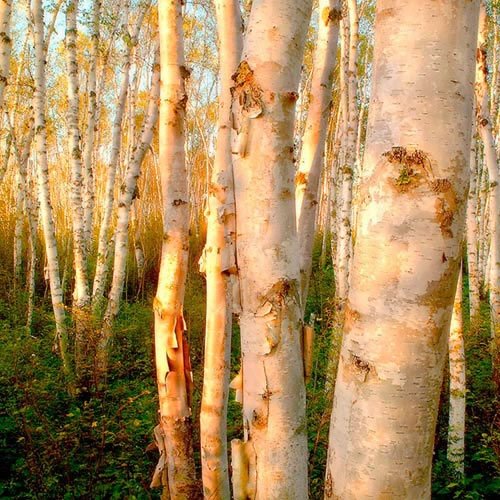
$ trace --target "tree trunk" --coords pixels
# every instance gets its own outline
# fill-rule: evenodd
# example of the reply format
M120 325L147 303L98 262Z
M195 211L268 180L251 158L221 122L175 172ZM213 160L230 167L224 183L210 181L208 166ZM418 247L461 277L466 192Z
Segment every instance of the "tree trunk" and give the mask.
M234 135L233 154L237 216L237 250L242 310L240 316L243 388L244 443L234 442L233 448L243 450L243 456L233 457L233 475L238 478L249 478L245 483L233 481L234 497L264 499L307 499L307 448L304 375L301 353L300 264L295 212L293 148L294 114L306 33L311 12L311 0L254 0L252 8L241 62L233 78L233 119ZM234 470L239 465L244 469Z
M464 339L462 312L462 272L460 272L457 286L448 342L449 359L450 381L450 396L447 458L453 464L456 471L459 476L463 476L464 472L464 449L465 427L466 382Z
M68 339L65 321L66 317L63 300L63 291L61 285L57 247L54 220L50 197L49 182L49 170L47 152L47 136L45 112L46 100L45 59L46 55L44 37L43 9L41 0L32 0L32 11L34 22L35 68L35 93L34 97L35 131L37 162L37 171L41 221L43 229L52 303L55 318L57 338L64 371L68 375L70 371L70 363L68 357Z
M79 0L70 0L67 5L66 16L66 45L68 89L68 109L67 113L68 135L68 146L70 159L71 183L71 197L73 237L73 247L75 278L75 286L73 295L75 312L78 316L81 310L87 307L90 302L86 256L86 243L84 237L84 212L82 202L82 165L80 143L79 112L79 76L77 58L77 16L79 5ZM76 342L80 343L86 340L77 337Z
M392 0L378 0L377 5L373 84L360 196L361 200L351 283L345 314L344 335L334 397L324 498L431 498L430 482L435 428L451 314L461 258L461 248L469 174L468 167L470 148L475 47L479 2L466 0L409 0L403 3Z
M299 166L295 179L296 212L300 257L300 293L303 316L308 292L312 263L312 252L316 227L315 222L318 203L318 191L324 155L328 120L331 109L331 102L333 73L336 57L339 26L339 20L341 16L340 5L340 0L319 0L319 21L310 94L310 103L303 136Z
M472 321L479 318L480 308L480 281L478 271L478 234L477 211L477 186L478 182L476 155L476 140L474 136L471 142L470 163L470 184L467 205L467 214L466 218L467 234L467 255L470 309L470 317Z
M485 6L482 2L479 29L476 72L476 113L478 130L484 146L485 163L488 171L489 189L489 229L491 237L490 242L490 254L491 264L486 273L486 278L489 282L492 334L496 341L495 351L500 352L500 235L500 182L499 167L495 147L489 110L490 108L487 77L488 73L486 45L487 41L487 16Z
M109 237L114 201L114 190L116 174L118 168L122 138L122 124L126 105L129 83L132 50L137 46L140 29L150 2L142 3L133 31L129 32L128 28L124 27L124 33L128 38L123 59L123 75L114 118L112 132L112 139L110 159L107 166L107 175L105 191L103 212L98 240L97 263L93 286L92 304L94 311L98 311L102 303L108 272L106 253L109 242Z
M347 296L349 284L349 272L352 253L352 195L353 177L356 160L356 150L358 113L356 100L357 90L357 70L358 20L356 0L344 0L346 5L345 10L349 19L344 18L343 23L349 24L348 33L344 41L348 60L346 90L347 88L347 112L344 116L345 124L345 134L343 138L345 153L344 162L341 166L340 172L342 181L341 203L338 218L338 241L337 296L343 304Z
M191 396L192 382L188 346L183 315L183 307L189 248L189 214L187 177L185 158L185 116L187 100L185 80L189 74L185 66L181 0L159 0L160 60L161 72L159 143L160 147L159 159L163 204L163 239L157 292L154 302L155 328L155 353L160 412L160 423L156 435L161 455L151 486L164 486L164 496L174 499L187 500L199 498L201 493L196 482L192 443Z
M95 202L94 183L94 168L92 164L92 158L94 150L95 140L95 131L97 124L97 80L96 76L97 72L97 66L99 55L100 31L101 0L93 0L92 15L91 47L89 73L87 79L87 91L88 95L87 114L87 122L83 153L83 201L84 239L88 252L91 242L92 234L93 214Z
M5 89L8 81L10 64L10 55L12 44L10 36L10 28L12 5L12 0L0 0L0 110L3 106Z
M139 142L136 144L126 171L124 180L120 190L120 195L118 203L117 225L115 233L114 262L112 283L98 346L97 357L97 372L104 375L107 371L107 360L109 353L109 342L111 338L113 324L119 310L120 301L123 291L128 251L129 227L132 204L137 194L137 181L140 175L142 163L152 141L155 127L158 120L158 104L160 89L159 50L158 46L155 50L155 55L148 108L146 113L146 117Z
M217 140L215 156L208 196L207 239L203 257L207 283L207 308L204 359L203 391L200 418L200 429L203 487L204 497L208 499L230 499L227 447L227 410L229 385L232 323L232 275L236 273L234 185L231 150L231 96L232 76L237 69L242 49L242 28L240 8L237 0L215 0L219 46L220 88Z

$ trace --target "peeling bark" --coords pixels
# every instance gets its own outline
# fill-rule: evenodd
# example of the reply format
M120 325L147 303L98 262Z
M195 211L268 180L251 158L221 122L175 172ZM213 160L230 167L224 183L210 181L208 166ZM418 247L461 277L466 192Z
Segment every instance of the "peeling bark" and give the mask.
M241 62L233 78L233 159L237 213L237 255L242 308L240 318L243 376L243 401L244 441L255 453L255 488L250 499L307 499L307 444L305 414L305 392L301 351L301 330L300 279L295 211L293 148L294 113L306 32L311 12L311 1L274 0L270 1L254 0Z
M188 192L184 147L185 141L185 112L187 100L185 81L188 74L185 68L181 0L160 0L158 4L160 41L161 86L160 91L159 140L160 148L159 159L163 204L163 240L157 292L154 302L155 330L155 357L160 410L160 433L164 441L165 455L165 472L161 482L165 495L173 499L188 500L200 498L201 494L196 481L193 455L190 394L192 382L190 370L189 357L183 314L183 306L188 259L189 241L189 219Z
M235 249L235 216L234 185L231 152L231 95L232 75L237 69L242 47L241 18L239 3L235 0L215 0L219 41L220 89L217 139L215 157L208 194L207 239L204 251L204 263L207 281L207 310L205 340L203 390L200 420L201 454L204 498L213 499L230 499L230 494L227 449L227 405L228 401L233 305L232 297L233 291L232 282L237 271Z

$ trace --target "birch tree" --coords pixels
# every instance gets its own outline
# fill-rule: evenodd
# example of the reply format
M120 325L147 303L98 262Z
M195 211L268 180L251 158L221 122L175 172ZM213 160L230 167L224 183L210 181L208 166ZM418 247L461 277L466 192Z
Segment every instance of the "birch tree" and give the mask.
M403 3L392 0L379 0L377 4L373 80L360 198L356 245L350 290L345 308L344 333L334 397L324 498L429 498L434 435L452 308L461 259L461 248L468 183L468 168L471 128L474 68L479 2L464 0L410 0Z
M352 230L351 226L352 216L352 195L353 179L356 157L357 125L358 118L357 103L357 79L358 27L359 23L356 0L344 0L344 11L346 17L343 21L346 32L344 39L347 62L346 86L347 96L347 109L344 108L345 134L343 138L345 142L345 154L340 171L341 175L341 195L338 218L338 234L337 296L343 302L347 297L349 278L349 273L352 249Z
M227 410L229 386L232 321L233 306L232 301L232 280L236 272L235 237L235 209L231 143L231 95L232 77L238 66L242 48L242 29L240 8L238 0L215 0L219 49L219 73L220 77L219 110L216 149L208 196L207 239L204 251L204 264L207 282L207 308L204 359L203 391L200 418L200 429L203 487L205 498L230 499L227 440Z
M10 36L10 25L12 6L12 0L0 0L0 108L2 108L4 101L4 92L8 82L10 63L10 57L12 42Z
M98 310L102 302L108 272L107 257L110 246L110 231L114 202L114 191L116 175L120 156L120 150L122 142L122 127L128 92L130 77L130 70L132 53L138 42L138 37L144 18L150 2L146 1L141 4L138 17L130 32L127 26L128 15L124 15L123 35L125 42L125 48L123 56L123 74L116 106L112 130L112 140L110 158L108 163L103 212L99 232L96 270L93 285L92 301L94 310ZM129 4L124 11L128 12Z
M311 12L311 2L307 0L255 0L252 5L241 62L234 76L233 101L233 159L237 216L237 249L241 302L240 324L242 361L242 388L244 441L236 440L232 443L233 487L235 497L260 499L307 498L307 449L304 376L301 355L301 324L299 252L295 213L293 146L294 116L305 37Z
M84 240L88 249L92 235L93 214L95 202L94 197L94 180L92 158L95 142L95 131L97 123L97 65L99 56L100 30L101 0L93 0L92 13L90 65L87 80L88 103L87 104L87 122L83 152L83 176L82 197L84 229Z
M67 328L65 323L66 317L63 300L63 291L61 285L57 246L53 214L50 197L47 149L46 110L46 79L45 74L46 54L44 36L44 24L42 0L32 0L33 30L35 54L35 92L33 101L35 118L35 138L36 144L38 185L41 221L43 230L52 304L55 318L57 339L65 373L70 374L70 363L68 357L68 343Z
M297 229L299 239L300 257L300 291L303 314L305 308L312 264L312 249L314 241L316 215L318 203L318 192L324 153L328 119L331 109L331 98L334 66L336 58L339 24L341 13L339 0L321 0L318 7L319 15L318 35L317 36L310 93L310 102L303 137L299 166L296 176L296 187L295 191L296 205Z
M464 451L465 427L466 383L464 337L462 311L462 271L460 271L455 298L448 342L450 381L450 398L448 439L447 458L453 464L458 475L463 477L464 471Z
M73 247L75 278L75 283L73 295L75 314L80 315L83 309L90 305L90 295L87 270L84 214L82 199L83 182L82 177L82 162L80 144L79 109L79 78L77 58L77 16L79 5L79 0L68 0L66 14L66 45L68 88L68 109L67 113L68 135L68 145L70 161L71 181L71 195L73 238ZM80 343L84 340L77 337L76 342Z
M487 16L484 3L481 3L481 8L478 41L476 72L476 114L478 131L484 146L484 156L488 174L489 188L489 217L491 237L490 242L490 251L491 265L487 273L489 285L492 330L496 339L500 339L500 243L499 239L500 223L500 180L498 160L496 153L491 121L488 85L487 79L488 71L486 46L487 32ZM499 346L496 348L500 351Z
M151 486L163 486L165 498L192 500L200 496L195 477L192 440L191 405L191 392L192 382L183 309L189 245L189 222L188 191L184 148L185 140L185 117L187 98L185 83L188 73L185 65L181 0L159 0L158 7L159 19L161 72L159 134L159 159L163 204L163 239L157 292L154 301L155 333L155 358L160 410L160 422L155 431L160 457Z
M124 285L128 248L130 220L132 205L137 193L137 181L139 177L142 163L147 152L151 145L155 128L158 118L158 104L160 88L159 50L158 46L155 50L155 59L153 63L153 68L148 108L140 139L134 148L131 159L127 166L124 180L121 187L118 203L117 224L114 240L114 262L112 283L99 341L97 356L97 366L100 373L107 373L107 360L113 324L119 310L120 301Z

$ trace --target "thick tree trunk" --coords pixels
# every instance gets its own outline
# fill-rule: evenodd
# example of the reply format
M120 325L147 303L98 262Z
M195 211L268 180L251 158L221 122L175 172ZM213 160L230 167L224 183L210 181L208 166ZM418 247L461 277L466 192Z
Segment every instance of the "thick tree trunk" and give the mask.
M231 96L232 76L237 69L242 49L242 26L239 2L235 0L215 0L219 46L220 85L218 127L215 157L208 196L207 239L204 251L204 261L207 283L207 308L205 342L203 388L200 423L201 454L204 497L208 499L230 499L227 440L227 410L229 385L232 323L232 276L236 271L235 238L235 209L231 143Z
M160 423L156 432L157 441L161 455L151 486L164 486L164 496L174 499L189 500L198 498L201 494L196 481L192 442L191 401L190 395L192 384L187 340L183 315L183 306L189 247L189 214L187 177L185 158L185 118L187 99L185 88L185 80L189 74L185 66L181 0L159 0L160 59L161 71L159 142L160 148L159 158L163 204L163 240L157 292L154 302L155 328L155 353L160 412Z
M340 0L319 0L319 21L310 94L310 103L303 136L299 166L296 176L295 200L296 206L297 229L299 241L300 261L300 291L302 310L303 315L307 297L312 264L312 251L316 227L315 223L318 204L318 192L324 154L328 120L331 109L331 102L333 73L336 57L339 28L339 21L341 16L340 5Z
M464 449L465 427L466 383L464 340L463 322L462 315L462 272L460 272L457 285L448 342L450 381L450 395L448 439L447 458L454 466L458 474L463 476L464 470Z
M70 374L70 363L68 357L68 343L67 328L65 322L66 317L63 300L63 291L61 285L54 220L50 197L49 182L49 170L47 152L47 135L45 114L46 98L45 61L46 54L44 36L43 6L41 0L32 0L32 11L34 22L35 68L35 85L34 106L35 120L36 158L41 221L43 229L52 303L55 319L58 343L65 373Z
M132 204L137 194L137 181L140 175L142 163L152 141L155 127L158 120L158 103L160 91L159 47L155 51L156 55L153 65L153 70L148 108L146 113L146 117L138 144L136 144L126 171L124 180L120 190L120 196L118 202L117 225L115 233L114 262L112 283L107 306L104 317L97 353L97 372L104 375L107 370L107 360L109 352L109 342L111 338L113 324L119 310L120 301L124 286L127 257L128 253L129 227Z
M301 353L301 324L299 252L295 213L293 149L294 114L306 33L311 12L311 0L254 0L252 8L241 62L235 75L233 92L234 130L233 158L237 215L237 250L242 310L240 316L243 381L243 412L245 443L235 442L233 448L245 452L238 457L233 456L233 474L238 478L248 478L246 482L232 481L236 498L277 499L307 499L307 448L304 375Z
M479 2L466 0L409 0L403 3L392 0L378 0L377 7L373 81L356 244L351 283L345 314L344 335L334 397L324 498L429 498L434 435L451 314L461 258L461 248L469 174L468 169L471 129L475 47Z

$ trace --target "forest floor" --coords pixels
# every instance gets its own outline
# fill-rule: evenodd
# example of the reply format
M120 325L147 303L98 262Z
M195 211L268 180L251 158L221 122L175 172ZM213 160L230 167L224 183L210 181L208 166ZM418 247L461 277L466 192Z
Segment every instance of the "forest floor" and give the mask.
M157 459L157 450L148 451L157 417L157 407L152 338L152 286L143 301L124 302L116 325L107 390L100 396L82 400L68 395L59 358L52 351L54 328L49 298L39 299L35 313L33 335L28 335L25 328L26 298L21 292L9 291L10 275L0 272L0 432L0 498L79 499L136 499L159 498L159 492L150 490L149 484ZM436 441L433 481L433 498L500 498L500 452L499 405L491 379L491 360L489 348L488 310L484 304L480 323L472 327L466 317L467 399L466 471L465 481L456 481L446 459L448 381L445 375ZM314 311L317 320L313 373L308 386L310 489L312 499L321 499L327 448L332 389L342 332L335 325L335 307L332 302L333 272L330 266L319 268L319 244L316 249L306 318ZM204 320L204 279L197 271L193 257L188 283L185 308L192 359L195 392L193 410L194 422L198 419L201 393ZM228 439L241 438L242 430L240 409L231 393L228 420ZM235 325L232 359L232 375L239 371L239 332ZM196 459L199 467L199 437L194 435Z

